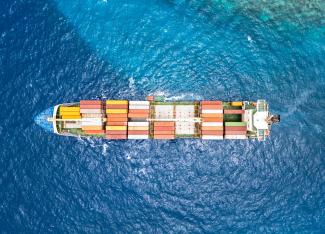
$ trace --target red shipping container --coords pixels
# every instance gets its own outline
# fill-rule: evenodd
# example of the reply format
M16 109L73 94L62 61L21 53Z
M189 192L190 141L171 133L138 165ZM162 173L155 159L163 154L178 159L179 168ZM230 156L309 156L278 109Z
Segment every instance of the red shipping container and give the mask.
M171 135L175 134L175 131L154 131L154 134L161 135Z
M85 130L85 133L88 134L105 134L105 130Z
M175 129L175 127L173 126L154 126L154 131L174 131Z
M127 126L128 122L106 122L106 125L109 126Z
M223 117L223 114L219 113L201 113L201 117L205 117L203 118L207 117L208 118L215 117Z
M224 132L221 130L203 130L201 131L202 135L212 135L223 136Z
M108 117L107 120L107 122L127 122L128 120L127 116L126 118L122 117L124 118L120 117L122 118L118 117Z
M221 105L201 105L201 109L204 110L223 110L223 106Z
M245 135L248 133L245 131L225 131L225 135Z
M175 135L154 135L154 139L175 139Z
M222 101L210 101L204 100L200 102L202 106L203 105L222 105Z
M80 109L102 109L103 106L101 105L96 104L92 105L81 104L80 107Z
M224 110L224 114L244 114L245 112L246 111L239 109L241 110Z
M128 133L130 135L149 135L149 131L147 130L129 130Z
M106 109L128 109L128 104L106 104Z
M154 125L155 127L158 126L156 127L161 126L175 126L175 122L154 122Z
M80 105L101 105L102 103L102 101L100 100L81 100L80 103Z
M106 134L113 135L117 135L115 134L122 135L127 133L127 131L125 130L106 130Z
M149 110L135 109L131 109L130 108L129 113L136 114L149 114Z
M146 100L149 101L154 101L154 96L147 96Z
M127 135L125 134L121 134L119 135L106 135L106 138L109 139L127 139Z
M225 126L225 130L228 131L246 131L247 130L247 126Z
M219 117L215 117L213 118L202 118L202 121L205 122L223 122L223 118Z

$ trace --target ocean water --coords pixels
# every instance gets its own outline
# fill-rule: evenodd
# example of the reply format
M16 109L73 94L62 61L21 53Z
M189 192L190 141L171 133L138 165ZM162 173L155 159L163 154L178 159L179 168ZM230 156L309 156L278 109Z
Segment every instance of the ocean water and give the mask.
M0 2L0 108L0 172L0 229L1 233L208 233L325 233L325 135L325 1L286 1L182 0L132 0L8 0ZM159 141L111 141L103 139L84 139L60 137L43 130L33 120L41 112L59 103L89 98L111 98L144 99L147 94L158 94L170 99L191 99L254 100L262 98L269 101L271 112L281 114L281 123L273 127L271 136L266 142L248 141L211 141L189 140Z

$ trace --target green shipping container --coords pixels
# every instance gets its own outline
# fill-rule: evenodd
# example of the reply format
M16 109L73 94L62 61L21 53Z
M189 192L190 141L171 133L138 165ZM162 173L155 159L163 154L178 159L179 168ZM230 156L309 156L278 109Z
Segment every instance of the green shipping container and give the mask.
M225 122L225 126L247 126L247 123L245 122Z

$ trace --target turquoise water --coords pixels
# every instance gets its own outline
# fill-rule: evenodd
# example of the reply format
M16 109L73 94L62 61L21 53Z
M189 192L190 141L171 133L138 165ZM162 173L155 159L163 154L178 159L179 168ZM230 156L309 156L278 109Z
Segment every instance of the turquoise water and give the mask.
M0 142L2 146L1 157L1 191L0 228L3 233L29 232L116 233L140 232L145 233L201 232L212 233L289 233L293 232L324 233L325 213L324 161L325 53L324 4L321 0L303 3L297 1L153 1L37 0L17 1L11 0L0 3L0 63L1 85ZM171 100L192 99L253 100L264 98L268 101L272 112L281 114L281 123L273 127L271 137L266 142L246 141L211 141L189 140L161 141L110 141L103 139L84 139L60 137L43 130L36 124L38 114L56 104L90 98L120 98L142 100L149 94L160 94Z

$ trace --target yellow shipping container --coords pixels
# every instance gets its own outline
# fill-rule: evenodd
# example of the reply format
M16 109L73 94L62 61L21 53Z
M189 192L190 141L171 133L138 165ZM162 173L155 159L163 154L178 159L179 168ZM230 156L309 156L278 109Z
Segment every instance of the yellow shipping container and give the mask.
M80 107L69 107L61 106L60 108L60 112L80 112Z
M120 104L118 105L123 104L128 104L128 100L106 100L106 104Z
M106 113L109 114L114 114L112 113L119 114L127 114L128 112L128 110L126 109L106 109Z
M129 125L128 130L149 130L149 127L147 126L148 127L144 126L130 126Z
M65 115L72 116L79 116L80 114L80 112L61 112L59 113L63 116Z
M127 126L106 126L106 130L127 130Z
M242 106L243 104L243 102L239 101L235 101L237 102L231 102L231 105L234 106Z
M79 115L64 115L63 114L62 119L81 119L81 116Z

